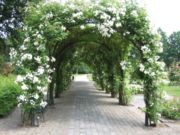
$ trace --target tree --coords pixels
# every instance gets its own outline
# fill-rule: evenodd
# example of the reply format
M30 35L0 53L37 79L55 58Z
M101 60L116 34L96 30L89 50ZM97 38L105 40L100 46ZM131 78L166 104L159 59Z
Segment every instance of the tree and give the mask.
M180 31L176 32L173 32L169 37L169 48L168 46L169 54L169 59L171 60L171 64L173 62L179 62L180 60Z
M43 0L0 0L0 55L0 59L6 58L5 62L6 61L8 57L7 57L9 54L9 47L14 47L18 44L19 44L21 36L18 34L20 34L18 31L19 28L22 28L23 24L23 18L26 5L27 7L27 2L36 3L37 3ZM0 62L3 62L5 60L0 60Z
M163 60L166 64L167 67L169 67L171 63L171 60L169 58L169 46L168 37L164 31L160 28L158 29L158 33L159 33L161 37L161 41L163 44L163 53L160 55Z
M174 61L175 63L180 61L180 31L172 33L169 37L166 34L163 30L159 28L158 31L158 32L161 36L161 41L163 44L163 50L164 50L162 54L161 53L161 57L166 64L167 67L169 68L173 63Z
M0 5L0 14L1 12L0 17L0 37L3 38L7 37L10 34L14 34L15 31L17 27L23 26L22 25L22 17L23 9L27 1L28 0L19 1L21 0L1 0Z

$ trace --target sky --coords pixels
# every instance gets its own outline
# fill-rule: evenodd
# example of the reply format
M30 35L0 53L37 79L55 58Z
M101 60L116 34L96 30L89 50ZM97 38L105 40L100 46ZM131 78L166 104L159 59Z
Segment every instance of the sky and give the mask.
M176 31L180 31L180 0L137 0L141 6L145 6L146 9L150 20L153 27L154 26L155 28L159 28L159 27L169 35Z

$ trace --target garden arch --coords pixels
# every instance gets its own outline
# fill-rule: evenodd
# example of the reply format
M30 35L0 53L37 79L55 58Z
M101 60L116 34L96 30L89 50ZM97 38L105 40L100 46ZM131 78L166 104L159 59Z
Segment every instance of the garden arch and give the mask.
M159 41L159 37L152 32L145 11L133 2L120 2L115 0L110 3L102 0L95 3L92 2L88 3L80 1L72 2L68 2L64 4L56 3L39 3L37 6L29 4L24 21L25 26L23 27L25 38L22 44L16 51L12 49L11 55L19 68L23 69L23 75L17 75L17 81L23 90L22 94L18 98L19 105L21 106L25 113L31 116L30 121L33 121L37 108L45 107L47 103L44 100L44 95L48 88L48 98L49 104L53 104L53 99L54 85L56 82L56 97L59 97L59 70L61 70L65 61L69 58L65 56L69 50L71 57L77 52L71 49L75 46L90 46L95 45L95 50L103 53L95 54L94 60L91 56L87 55L86 60L95 64L98 64L97 60L105 63L107 67L106 71L109 77L110 87L109 87L112 97L114 96L113 90L114 84L110 80L114 79L113 67L115 68L119 77L119 103L125 105L129 102L127 97L128 91L129 72L136 66L140 76L144 84L144 95L146 107L145 112L145 125L156 125L159 117L158 114L158 107L160 104L161 92L159 88L165 78L164 63L160 62L158 54L162 51L162 45ZM132 62L135 58L139 59L135 62ZM96 76L101 78L102 73ZM85 47L85 53L89 50ZM138 56L133 57L134 53ZM96 68L101 66L100 63ZM97 72L99 69L94 68ZM68 78L71 76L68 73Z

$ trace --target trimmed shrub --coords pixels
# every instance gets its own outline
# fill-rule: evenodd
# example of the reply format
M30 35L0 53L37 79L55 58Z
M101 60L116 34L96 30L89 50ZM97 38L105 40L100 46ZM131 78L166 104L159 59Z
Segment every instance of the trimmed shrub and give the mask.
M16 99L17 97L20 93L20 87L14 82L15 78L15 76L11 75L7 77L4 76L0 76L0 117L3 117L8 115L17 104L17 99Z

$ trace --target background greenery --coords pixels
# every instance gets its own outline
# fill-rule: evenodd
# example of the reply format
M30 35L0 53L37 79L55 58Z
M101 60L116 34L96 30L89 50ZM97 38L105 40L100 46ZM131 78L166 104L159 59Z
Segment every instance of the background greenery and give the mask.
M180 98L180 86L164 86L163 89L169 94L173 96L178 97Z
M73 67L74 69L73 70L73 74L88 74L92 73L92 69L86 64L83 62L78 62L78 64L77 64Z

